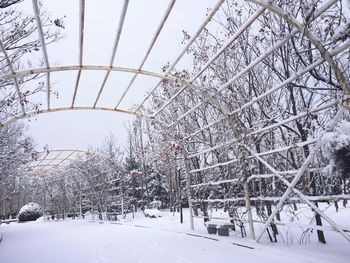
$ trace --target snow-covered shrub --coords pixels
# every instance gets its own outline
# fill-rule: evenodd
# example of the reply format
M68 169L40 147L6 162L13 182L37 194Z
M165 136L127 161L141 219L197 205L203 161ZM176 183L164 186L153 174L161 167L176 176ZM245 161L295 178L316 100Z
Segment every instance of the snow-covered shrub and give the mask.
M18 218L19 222L32 221L34 221L41 217L43 214L41 207L36 203L28 203L21 208L18 214Z
M334 132L328 132L322 137L322 141L321 148L323 157L330 163L322 170L323 174L328 175L338 175L336 176L344 175L344 172L350 172L350 122L344 120L336 129Z
M145 216L148 217L154 218L161 217L162 217L162 214L160 210L156 209L145 209L144 212Z

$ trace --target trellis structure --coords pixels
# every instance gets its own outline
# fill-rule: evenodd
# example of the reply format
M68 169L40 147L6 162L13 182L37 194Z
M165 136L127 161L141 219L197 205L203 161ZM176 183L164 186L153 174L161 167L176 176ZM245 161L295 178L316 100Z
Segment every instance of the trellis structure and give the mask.
M225 112L222 117L202 125L198 129L186 132L183 141L184 149L190 149L191 140L197 135L223 123L235 129L231 122L235 115L253 106L274 93L284 89L289 84L323 64L329 65L339 85L343 91L344 97L318 106L312 105L305 111L264 127L247 132L244 136L222 141L211 147L203 147L196 151L184 150L184 166L187 173L187 192L191 210L196 202L220 203L237 202L244 202L248 218L244 220L249 223L251 238L259 241L267 228L272 224L285 224L274 219L286 201L302 201L329 223L330 227L307 225L308 228L333 230L339 232L346 240L350 241L350 237L346 228L337 224L313 203L314 201L325 200L329 201L343 199L350 199L350 195L328 196L315 196L307 195L295 187L303 176L311 172L319 171L323 167L310 167L321 146L321 137L295 142L287 146L269 149L263 152L257 152L250 147L253 137L264 133L268 133L291 122L302 119L312 114L328 111L332 108L337 107L337 113L333 120L329 123L325 131L331 131L342 117L349 104L350 88L348 79L335 59L349 50L350 42L346 41L335 47L330 48L308 30L308 26L331 8L341 3L337 0L325 1L315 9L306 25L301 22L272 1L249 0L245 3L255 10L235 33L231 36L226 41L189 80L182 79L175 76L175 68L211 21L225 1L219 0L212 8L198 29L188 41L184 48L164 73L147 71L144 67L177 1L171 0L137 69L118 66L114 66L114 62L122 34L128 33L123 31L123 27L128 8L129 0L124 0L118 23L117 32L109 64L104 66L84 65L84 41L85 23L85 0L80 0L79 60L78 65L69 66L51 67L44 37L37 0L33 0L33 9L36 19L45 67L19 71L15 71L4 42L0 39L0 48L7 62L7 73L1 77L5 79L12 79L16 90L21 112L3 121L2 126L6 125L16 120L43 113L72 110L100 110L125 113L161 123L164 129L174 130L189 117L203 107L207 107L210 103L225 111L225 105L220 105L219 96L205 94L196 105L188 105L189 109L174 121L169 123L165 121L168 107L182 96L186 96L186 91L190 90L201 91L199 80L203 75L224 52L232 48L241 36L248 33L249 29L267 12L277 16L294 29L257 57L241 70L237 72L226 82L218 86L216 90L217 94L225 96L228 87L240 79L245 75L297 35L307 39L320 54L319 59L295 72L288 78L272 87L264 93L253 96L245 103L230 111ZM261 164L271 173L267 174L256 174L243 178L235 178L217 181L209 181L198 184L191 184L191 180L196 174L210 171L221 167L238 166L244 167L246 161ZM36 74L46 74L46 108L34 110L27 110L23 102L23 96L19 82L19 78ZM51 108L51 87L50 76L56 72L77 71L73 95L70 107ZM76 97L79 91L80 76L83 71L104 71L105 75L93 104L87 107L76 106ZM126 72L133 75L130 81L123 90L122 95L116 99L115 107L98 106L100 99L109 76L115 72ZM312 147L311 152L303 161L301 166L294 170L280 171L268 162L268 157L278 153L301 149L307 145ZM136 79L140 75L149 76L160 80L150 91L141 102L131 109L122 109L120 105L127 93L131 90ZM238 184L244 191L244 197L234 197L219 199L195 200L193 196L194 189L200 189L204 187L224 184ZM252 182L263 178L273 178L281 183L286 190L282 196L251 196L250 191ZM192 167L190 159L207 155L218 149L227 149L231 147L239 148L240 156L221 162L213 160L210 166ZM166 81L182 85L172 94L156 109L150 114L146 104L161 88ZM274 209L267 219L263 221L254 220L251 211L251 202L268 201L276 202ZM264 227L255 236L254 223L262 223ZM44 166L50 166L50 159L45 157L49 162ZM69 155L60 161L69 160ZM190 223L193 229L193 217ZM236 220L242 220L238 218L230 218ZM42 161L35 165L40 166Z
M72 163L83 159L87 155L88 151L76 149L50 149L52 150L46 149L48 150L38 153L36 160L29 163L23 168L31 173L35 173L39 174L48 170L52 172L52 170L58 170L62 168L62 167L66 167Z
M49 185L59 181L66 183L64 178L59 176L69 174L69 176L73 176L78 171L76 165L83 164L101 156L98 152L94 152L78 149L46 149L45 151L39 152L35 161L30 162L22 168L25 174L38 178L43 179L45 184ZM111 193L110 199L114 200L119 197L115 183L118 179L113 179L111 180L107 180L101 183L98 183L91 186L80 186L74 189L69 195L65 194L65 197L72 198L73 202L66 212L63 214L59 214L60 217L65 217L69 215L75 216L79 215L81 218L84 210L82 197L91 191L95 195L97 190L102 186L106 187L105 191ZM44 192L44 199L48 199L50 192ZM52 211L48 211L46 207L43 207L45 213L52 213ZM118 206L124 206L121 202ZM114 215L113 211L112 213L107 213L110 215ZM91 179L97 178L94 175ZM44 203L47 206L48 200ZM121 207L122 212L124 207Z

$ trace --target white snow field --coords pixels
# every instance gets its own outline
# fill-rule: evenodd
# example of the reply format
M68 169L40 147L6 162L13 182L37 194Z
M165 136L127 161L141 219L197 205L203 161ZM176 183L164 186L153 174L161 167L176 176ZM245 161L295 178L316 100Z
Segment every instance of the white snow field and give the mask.
M246 263L257 262L262 263L266 262L271 263L288 262L299 263L308 262L323 263L327 262L350 263L350 244L334 233L334 236L330 236L328 231L326 237L332 237L326 245L315 242L308 244L295 244L287 246L282 243L272 244L267 243L259 244L247 239L242 240L236 237L220 237L216 235L208 235L200 221L196 220L197 230L189 231L187 216L185 212L185 224L178 224L178 216L168 212L160 218L146 218L139 213L133 221L128 220L121 223L102 222L87 220L53 221L41 221L22 223L15 223L0 226L3 239L0 245L0 263L44 263L79 262L90 263L138 262L142 263L153 262L164 262L168 263L193 262L203 263L208 262L242 262Z

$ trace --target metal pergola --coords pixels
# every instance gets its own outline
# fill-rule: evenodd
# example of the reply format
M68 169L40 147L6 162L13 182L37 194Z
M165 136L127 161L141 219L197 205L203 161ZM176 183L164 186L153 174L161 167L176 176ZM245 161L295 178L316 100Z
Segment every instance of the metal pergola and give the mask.
M297 34L301 34L321 53L321 58L309 65L292 74L289 78L272 87L267 91L254 97L234 110L186 135L184 139L185 144L198 134L218 124L227 122L228 117L247 109L277 91L284 89L287 85L321 65L326 63L332 69L339 85L344 93L344 97L318 106L313 105L306 111L282 120L278 122L250 132L247 136L260 134L270 131L311 114L315 114L328 110L336 105L340 108L333 120L325 130L331 132L349 105L350 87L349 81L339 67L338 63L334 58L349 50L350 46L350 41L346 41L339 46L330 48L308 30L307 26L275 4L274 1L248 0L244 2L255 10L237 31L231 36L227 40L215 54L209 58L205 65L188 80L181 79L173 75L175 68L211 21L226 0L220 0L214 5L197 30L188 41L184 48L164 73L149 71L144 67L174 7L176 0L171 0L168 5L142 59L137 68L128 68L114 65L116 55L122 34L128 34L122 30L128 11L129 0L124 0L109 64L104 66L90 65L84 65L84 32L89 29L85 27L85 0L80 0L79 25L79 60L78 65L71 65L50 67L49 55L46 48L42 24L37 0L32 0L33 8L36 19L43 58L45 63L45 67L19 71L15 71L5 46L0 38L0 48L7 61L8 71L2 78L13 81L21 111L1 124L3 126L19 119L28 118L38 114L61 111L82 110L96 110L130 114L135 116L158 121L164 124L164 128L177 130L177 125L212 100L211 96L203 97L200 102L178 117L176 121L167 123L160 117L166 110L180 95L184 95L188 89L197 89L199 85L197 81L210 66L227 50L231 48L242 34L246 34L250 27L259 20L262 15L268 12L278 16L295 29L286 35L231 78L216 89L219 94L224 95L230 85L240 79L248 72L284 45ZM277 178L288 188L282 196L268 199L278 202L268 220L261 222L264 228L255 236L252 216L250 209L250 202L255 200L249 198L249 192L242 198L237 198L214 200L218 202L237 201L245 201L247 210L251 238L259 241L271 223L284 224L275 220L276 215L286 200L301 200L328 222L331 229L342 235L346 240L350 241L350 237L345 227L338 225L311 201L323 200L350 199L350 196L307 196L295 187L305 173L310 171L310 166L321 146L321 137L302 142L297 142L288 146L269 150L265 152L258 153L244 144L241 148L249 154L247 158L254 159L263 164L271 173L262 175L252 175L248 178L248 182L261 178ZM41 73L46 75L46 104L45 108L33 111L27 111L22 102L21 88L17 78ZM51 107L51 89L50 74L64 71L77 71L75 85L70 107ZM266 160L267 156L277 152L283 152L297 148L301 148L306 145L313 145L313 150L297 170L280 172ZM101 71L105 73L102 83L92 105L83 107L76 105L76 97L79 92L80 77L83 71ZM122 95L116 99L115 107L109 107L99 106L99 101L109 76L115 72L125 72L133 75L127 86L122 89ZM141 102L131 109L125 109L120 106L126 95L133 87L134 82L140 75L157 78L158 82L148 93ZM188 192L190 208L195 201L191 197L191 189L206 185L217 185L227 183L243 184L247 183L237 179L209 182L198 185L191 185L191 175L200 172L235 164L237 160L233 159L225 162L216 162L211 165L194 169L189 165L184 165L188 174ZM165 80L181 84L181 87L149 115L145 109L146 102L159 90ZM51 158L47 155L35 164L28 166L39 167L58 166L69 160L74 151L59 151L57 156ZM185 157L185 162L192 158L208 154L217 149L223 148L243 143L237 139L225 140L212 147L204 148L197 152L188 152ZM339 4L340 0L327 0L317 7L308 23L312 23L335 5ZM293 174L293 180L289 181L284 178L285 173ZM317 229L323 228L319 226L308 226ZM60 157L63 152L67 153L64 157ZM193 229L193 217L190 223Z
M23 167L24 170L32 174L36 174L40 175L55 171L59 171L62 168L69 166L71 163L79 161L84 159L89 152L84 150L76 149L48 149L42 152L39 152L37 158Z

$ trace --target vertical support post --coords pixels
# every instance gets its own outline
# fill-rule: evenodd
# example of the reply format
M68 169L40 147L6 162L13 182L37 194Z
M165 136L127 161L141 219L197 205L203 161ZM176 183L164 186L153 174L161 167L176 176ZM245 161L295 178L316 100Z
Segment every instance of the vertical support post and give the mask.
M43 199L43 220L46 221L46 181L44 178L44 184Z
M6 219L6 187L4 183L3 194L3 211L4 219Z
M93 219L94 221L94 203L93 196L91 202L92 200L91 205L92 221Z
M186 187L188 202L189 206L189 210L190 224L191 230L194 230L193 210L192 206L191 195L191 174L189 171L187 155L185 152L185 149L183 149L183 162L184 168L186 175Z
M244 193L245 203L246 208L247 212L249 227L249 235L252 240L255 240L255 234L253 220L251 208L249 193L247 178L245 178L243 182Z
M248 218L249 230L249 236L253 241L255 238L255 234L253 220L252 211L249 194L248 180L248 174L247 163L246 152L244 148L245 147L240 147L236 150L238 150L238 158L242 175L243 181L243 187L245 203Z
M82 195L81 188L80 186L79 197L79 216L81 220L82 217Z
M121 209L122 217L124 214L124 198L122 195Z
M145 155L143 141L143 136L142 121L143 120L139 119L140 129L140 140L142 155L142 163L143 171L142 186L142 188L144 184L145 184L147 200L147 204L148 203L150 202L149 198L149 194L147 181L146 174L147 171L145 161Z

